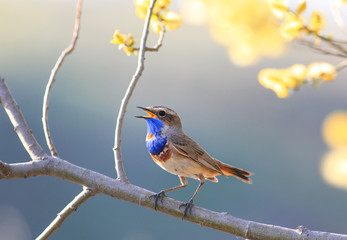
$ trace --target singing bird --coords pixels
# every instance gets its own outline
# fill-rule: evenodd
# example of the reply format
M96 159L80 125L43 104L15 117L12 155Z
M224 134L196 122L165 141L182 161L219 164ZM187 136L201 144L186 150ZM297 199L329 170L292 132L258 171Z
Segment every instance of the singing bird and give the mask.
M150 116L137 116L135 117L146 119L147 125L146 146L151 156L155 163L168 172L178 176L182 185L163 190L152 196L155 200L154 207L156 210L158 201L163 199L165 193L186 187L188 184L186 177L196 179L200 181L200 183L190 200L186 203L181 205L180 207L184 206L183 217L189 212L190 213L195 198L204 183L206 179L214 182L218 182L217 175L227 175L235 177L247 183L252 183L249 177L253 174L244 170L224 163L212 157L193 140L183 132L182 125L180 118L176 112L169 108L161 106L153 106L149 107L137 107L148 113Z

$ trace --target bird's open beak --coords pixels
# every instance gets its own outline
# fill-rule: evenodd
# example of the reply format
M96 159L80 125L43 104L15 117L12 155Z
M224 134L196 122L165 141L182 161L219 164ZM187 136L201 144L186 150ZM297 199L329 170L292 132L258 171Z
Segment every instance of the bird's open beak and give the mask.
M139 108L143 110L149 114L149 116L136 116L134 117L141 118L146 118L144 119L148 118L152 118L157 116L152 112L152 111L148 109L143 107L137 106L137 108Z

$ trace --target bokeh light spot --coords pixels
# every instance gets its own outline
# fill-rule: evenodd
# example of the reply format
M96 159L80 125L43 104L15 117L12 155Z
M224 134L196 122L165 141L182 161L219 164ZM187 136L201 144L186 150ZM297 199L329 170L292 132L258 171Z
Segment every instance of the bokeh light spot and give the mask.
M343 147L339 148L335 148L333 149L324 156L323 159L321 166L321 172L324 180L328 183L336 187L347 189L347 147Z
M333 148L337 147L346 146L347 146L347 111L339 110L340 111L335 111L329 114L325 119L323 123L322 128L323 139L325 140L326 144Z

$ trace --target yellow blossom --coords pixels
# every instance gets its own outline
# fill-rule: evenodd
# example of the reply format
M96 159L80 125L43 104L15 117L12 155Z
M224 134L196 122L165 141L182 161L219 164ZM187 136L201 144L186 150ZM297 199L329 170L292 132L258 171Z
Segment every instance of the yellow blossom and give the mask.
M286 87L295 89L299 87L300 86L300 82L298 82L296 78L294 78L291 74L290 76L289 72L285 71L282 78L282 82L286 85Z
M167 30L174 30L180 27L182 22L182 17L178 14L169 10L168 7L170 4L170 0L157 0L154 6L152 13L150 25L151 29L156 33L160 33L162 30L162 26L165 25ZM136 9L136 13L138 17L144 20L146 18L148 9L150 4L150 0L134 0L134 2Z
M171 1L169 0L157 0L156 3L155 7L157 7L161 9L164 8L166 8L170 5Z
M195 11L185 11L183 12L185 19L195 17L195 12L199 10L198 17L203 13L203 21L208 23L212 37L217 42L226 48L230 59L233 63L239 66L247 66L255 63L264 56L276 57L283 53L285 46L283 38L278 31L279 27L272 15L268 6L264 0L244 0L240 1L234 0L186 0L183 2L194 3Z
M119 33L119 30L116 30L113 36L113 38L110 42L114 44L124 45L126 43L126 39L127 39L126 35L122 34Z
M137 54L135 50L134 49L134 43L136 42L133 37L131 33L127 36L119 33L119 30L116 30L113 36L113 39L110 41L111 43L119 45L119 49L123 49L128 56L132 54L131 53Z
M149 5L150 5L150 0L134 0L134 3L136 8L135 12L136 14L139 18L144 20L146 17Z
M266 2L270 8L270 9L275 16L279 18L283 18L285 14L288 10L288 6L286 2L283 0L266 0Z
M125 53L129 56L133 53L136 55L137 55L136 51L134 51L134 47L132 46L124 46L123 49Z
M304 27L304 23L303 19L299 18L299 17L292 13L288 13L286 16L286 18L280 29L280 32L284 38L288 40L292 40L294 38L298 38L303 33Z
M283 83L285 83L288 88L291 88L296 89L306 82L306 66L301 64L296 64L286 69L282 69L282 79Z
M296 83L296 88L300 86L304 83L306 82L306 76L307 72L306 70L306 66L302 64L295 64L288 69L288 73L291 77L295 79Z
M258 78L258 80L262 86L263 85L266 88L268 88L274 91L277 95L277 97L281 98L285 98L289 95L289 91L287 86L285 85L281 79L281 71L276 69L264 69L259 73Z
M151 19L150 24L151 29L156 33L160 33L162 29L161 25L157 16L156 15L152 15Z
M289 68L281 69L264 69L258 74L258 79L261 85L272 90L276 93L279 98L286 98L289 94L289 89L296 89L302 85L305 81L306 77L306 67L300 64L296 64Z
M167 12L160 16L161 17L165 26L167 30L175 30L181 26L182 22L182 17L178 14L174 12L170 11Z
M313 79L327 81L331 81L335 79L337 73L336 72L336 68L332 64L322 62L324 63L313 63L308 66L308 77L312 78Z
M324 14L320 12L316 11L313 11L310 17L309 22L309 29L315 32L317 32L326 27L326 18Z
M136 8L136 13L138 17L144 20L146 17L148 9L150 4L150 0L134 0L134 4ZM170 0L157 0L154 6L152 13L154 15L158 15L159 13L162 9L166 9L170 4Z
M296 64L288 68L282 69L264 69L259 73L258 78L259 82L266 88L269 88L276 92L277 96L282 98L288 96L288 89L298 89L302 84L306 83L309 79L313 80L313 85L315 85L321 81L331 81L335 79L336 75L336 68L332 64L323 62L324 63L313 63L306 67L305 65L300 64Z
M282 35L283 36L288 40L292 40L293 38L297 38L301 35L302 25L300 22L288 22L290 23L283 24L281 27L280 31Z
M299 4L299 5L296 10L296 14L299 15L303 13L306 9L306 0L301 0Z
M288 89L283 83L279 82L278 83L274 83L274 86L272 90L276 93L278 98L284 98L288 97L289 93L289 90Z
M134 39L132 34L129 34L127 40L127 45L129 46L133 46L136 41Z

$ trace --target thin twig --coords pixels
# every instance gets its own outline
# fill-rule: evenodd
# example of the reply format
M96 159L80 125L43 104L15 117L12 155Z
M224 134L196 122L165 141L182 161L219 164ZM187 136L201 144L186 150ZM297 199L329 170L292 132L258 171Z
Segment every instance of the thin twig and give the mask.
M50 224L36 239L37 240L44 240L49 238L61 225L73 212L77 210L80 205L81 205L97 193L92 189L87 187L83 187L83 191L74 198L57 216Z
M343 54L347 54L347 49L346 49L337 42L339 41L335 41L328 37L326 37L322 35L317 32L312 30L307 26L303 26L303 29L309 34L316 37L321 40L328 44L333 48L337 50Z
M113 149L115 157L115 167L117 174L117 179L124 182L128 182L128 180L124 170L123 165L121 151L121 137L123 122L129 101L135 88L138 81L141 76L144 69L144 65L146 45L149 30L149 26L152 13L154 5L157 0L151 0L144 26L141 40L139 53L138 60L138 65L135 73L132 78L124 97L122 100L118 115L115 133L115 145Z
M154 210L154 200L149 198L154 193L145 189L129 183L122 182L99 173L77 166L59 158L48 157L47 161L36 161L13 164L7 164L10 169L9 174L4 178L7 179L29 177L43 175L47 175L56 177L76 183L93 189L98 192L109 196L115 198L129 202ZM215 212L195 205L192 209L191 214L187 215L183 220L191 222L199 225L245 238L255 240L265 239L268 240L330 240L347 240L347 235L315 231L311 231L301 226L296 229L292 229L284 227L256 222L234 217L227 213ZM181 220L182 214L179 206L183 203L166 196L158 206L157 211L177 218ZM0 173L0 179L4 177Z
M310 35L314 36L330 45L333 48L344 54L347 54L347 49L346 49L342 46L339 44L346 44L342 41L334 40L329 37L327 37L318 33L317 31L314 31L307 26L305 24L302 28L302 30L305 30L308 35ZM292 11L288 11L296 15L296 13ZM337 54L333 54L331 55L335 55Z
M34 160L41 160L46 159L47 155L38 143L32 133L32 130L28 126L18 106L8 88L6 84L4 79L0 77L0 100L11 122L14 127L14 129L22 143L24 147L30 156Z
M336 41L332 41L329 37L326 37L315 32L313 32L307 29L312 34L320 39L324 41L332 47L344 54L347 54L347 49L346 49L337 42Z
M333 51L334 50L324 48L320 46L318 46L311 42L307 40L303 39L298 39L298 41L304 45L309 47L318 52L323 54L346 58L347 56L347 54L339 53L341 52Z
M162 29L161 31L160 31L158 40L156 45L153 47L152 48L148 47L145 48L145 51L154 52L160 51L159 50L162 45L164 37L166 30L165 26L163 24L162 26L161 25ZM138 51L140 49L138 48L134 48L134 50Z
M55 77L65 57L66 56L74 50L78 36L79 31L80 27L80 20L82 0L78 0L76 10L75 23L72 40L69 46L64 50L63 50L51 72L51 74L48 83L47 83L43 101L42 116L43 127L46 140L48 146L52 156L57 157L58 155L57 151L53 143L48 123L48 108L50 95L53 83L55 82Z

